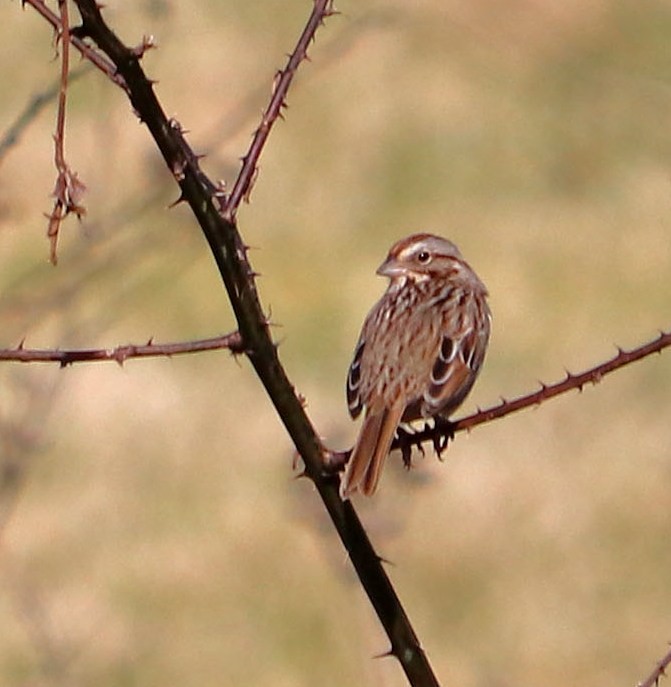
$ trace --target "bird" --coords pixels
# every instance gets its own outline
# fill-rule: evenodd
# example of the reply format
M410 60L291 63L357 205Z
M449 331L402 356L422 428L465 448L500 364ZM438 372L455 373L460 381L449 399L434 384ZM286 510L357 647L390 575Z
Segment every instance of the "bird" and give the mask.
M491 333L491 312L487 302L487 288L463 257L455 244L443 237L428 233L418 233L396 241L376 273L390 280L387 289L365 318L347 375L346 394L349 413L354 420L364 411L363 422L340 482L340 496L344 501L357 491L369 497L376 491L382 468L399 425L422 419L447 420L468 395L482 367Z

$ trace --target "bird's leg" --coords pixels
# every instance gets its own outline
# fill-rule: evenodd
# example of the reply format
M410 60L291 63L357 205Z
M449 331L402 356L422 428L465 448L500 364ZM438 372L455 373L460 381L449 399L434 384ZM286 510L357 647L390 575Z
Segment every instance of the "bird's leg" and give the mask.
M442 460L442 454L447 448L450 441L454 439L454 423L447 419L441 416L436 416L434 419L434 434L432 440L434 449L439 459Z
M401 451L404 466L408 471L412 466L412 441L414 434L413 432L400 426L396 430L396 435L398 442L398 446Z

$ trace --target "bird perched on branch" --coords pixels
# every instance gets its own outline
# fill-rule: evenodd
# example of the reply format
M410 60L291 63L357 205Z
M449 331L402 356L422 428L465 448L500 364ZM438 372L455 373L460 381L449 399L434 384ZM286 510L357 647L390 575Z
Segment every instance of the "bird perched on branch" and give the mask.
M393 245L376 274L390 278L387 290L365 319L347 378L347 398L350 415L355 419L365 410L363 424L341 480L340 493L344 500L357 491L371 496L376 489L382 468L399 424L430 417L446 420L463 401L471 389L482 366L490 335L491 315L487 302L487 289L453 243L439 236L423 233L409 236Z

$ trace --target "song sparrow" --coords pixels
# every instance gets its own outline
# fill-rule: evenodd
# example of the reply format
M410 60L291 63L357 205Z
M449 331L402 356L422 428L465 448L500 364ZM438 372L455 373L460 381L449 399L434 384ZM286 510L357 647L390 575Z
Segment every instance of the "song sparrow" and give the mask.
M491 314L486 301L487 289L463 258L455 245L442 237L424 233L409 236L394 245L376 273L391 279L386 292L366 317L347 377L347 398L350 415L356 419L365 407L365 418L341 481L340 492L343 499L358 490L369 496L375 491L383 464L399 424L427 417L447 418L463 401L471 389L483 362L490 334Z

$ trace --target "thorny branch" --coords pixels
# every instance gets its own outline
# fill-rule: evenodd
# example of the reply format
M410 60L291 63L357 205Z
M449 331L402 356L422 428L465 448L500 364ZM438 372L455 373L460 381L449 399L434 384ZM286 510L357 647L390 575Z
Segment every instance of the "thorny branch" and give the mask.
M657 687L660 683L661 678L666 676L666 670L671 663L671 651L670 649L662 659L660 659L651 673L643 682L638 683L637 687Z
M575 389L581 391L586 384L596 384L605 376L623 367L671 346L671 332L661 332L655 339L629 351L618 348L618 353L611 359L585 371L575 374L567 372L565 378L553 384L541 383L539 390L511 400L502 399L501 403L445 425L440 423L434 427L427 426L422 430L415 433L402 432L400 438L394 441L392 448L400 448L407 460L412 446L420 447L425 442L432 442L439 454L446 446L448 441L455 432L469 430L478 425L495 420L528 407L538 405L554 397ZM338 456L333 461L334 466L338 464Z
M0 361L13 361L26 363L37 362L57 362L62 367L82 362L116 361L120 366L127 360L133 358L158 357L170 357L176 355L197 352L227 349L234 354L244 354L244 347L241 335L237 331L222 336L193 341L162 344L156 344L151 340L145 344L134 344L122 345L109 349L85 349L69 350L47 349L30 349L24 348L23 341L18 347L11 349L0 349Z
M247 202L258 173L258 161L272 127L278 118L282 118L282 110L287 107L286 96L300 63L308 58L307 50L314 37L316 30L329 17L337 13L333 8L333 1L329 1L321 4L325 7L322 11L312 13L302 33L294 50L289 56L286 67L276 73L270 102L263 114L262 120L255 132L248 152L242 159L243 164L232 190L223 207L224 217L234 223L241 199Z
M225 216L221 193L199 168L198 159L186 142L178 123L167 118L153 91L153 87L140 66L141 51L133 50L124 45L105 23L96 0L75 0L83 22L75 36L91 39L112 62L136 112L149 129L181 191L180 199L189 204L205 235L227 290L245 346L245 352L255 369L306 466L306 473L314 483L334 524L365 590L391 641L390 655L397 657L411 685L436 687L438 683L397 595L350 502L342 502L339 496L337 479L323 475L323 457L325 450L280 362L256 288L253 271L247 257L247 249L232 219L237 205L248 190L256 164L269 133L262 125L257 144L240 172L250 177L235 184L239 189ZM309 31L304 31L294 52L295 58L280 87L286 91L315 31L327 16L333 13L332 0L315 0L308 24ZM278 117L284 97L281 89L277 97Z

